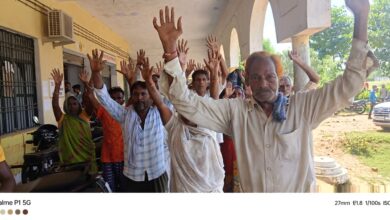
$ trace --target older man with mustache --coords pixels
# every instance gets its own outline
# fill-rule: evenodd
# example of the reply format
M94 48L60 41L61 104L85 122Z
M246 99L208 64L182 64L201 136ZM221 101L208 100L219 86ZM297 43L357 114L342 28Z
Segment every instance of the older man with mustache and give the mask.
M185 80L177 58L176 47L177 40L182 33L181 17L176 28L173 8L171 14L166 6L165 13L160 9L160 26L155 18L153 22L158 33L164 49L165 67L165 76L173 81L170 88L169 97L178 112L182 115L200 126L230 135L234 140L242 189L246 192L310 192L316 189L313 155L312 130L336 111L349 104L349 99L359 93L368 75L367 71L372 66L365 64L375 59L367 44L367 23L370 6L368 0L346 0L346 4L354 14L355 21L352 47L344 74L322 88L292 95L287 106L286 98L277 90L279 84L276 72L275 56L265 52L256 52L250 55L246 61L246 84L251 87L253 94L250 100L235 99L223 100L209 100L191 94L185 84Z

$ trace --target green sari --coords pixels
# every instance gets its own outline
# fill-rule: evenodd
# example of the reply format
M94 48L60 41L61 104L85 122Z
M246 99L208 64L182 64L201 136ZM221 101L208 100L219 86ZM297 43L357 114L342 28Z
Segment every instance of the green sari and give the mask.
M66 164L78 163L83 162L91 162L90 173L96 173L97 171L96 159L95 150L95 146L93 141L89 123L79 117L76 117L68 114L64 114L62 122L60 127L59 148L59 154L61 163Z

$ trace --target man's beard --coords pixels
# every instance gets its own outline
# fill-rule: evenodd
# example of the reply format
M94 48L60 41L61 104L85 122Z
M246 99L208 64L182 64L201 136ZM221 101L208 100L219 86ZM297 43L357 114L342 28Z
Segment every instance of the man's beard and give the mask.
M269 103L273 103L274 100L270 100L278 93L270 89L260 89L254 92L253 91L253 96L257 101ZM260 99L261 97L261 101Z
M141 112L146 110L147 106L148 105L144 102L138 102L134 104L134 107L137 112Z

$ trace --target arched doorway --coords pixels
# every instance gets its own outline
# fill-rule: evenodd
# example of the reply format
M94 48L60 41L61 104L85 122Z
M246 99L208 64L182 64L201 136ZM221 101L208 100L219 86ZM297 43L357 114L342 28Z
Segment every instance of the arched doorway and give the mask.
M263 50L262 44L263 42L263 34L266 11L267 9L267 5L269 4L269 0L255 0L253 5L252 10L250 21L250 53Z
M238 67L240 62L241 55L240 50L240 46L239 42L238 35L236 28L233 28L231 32L230 43L230 67Z
M224 61L225 59L226 61L225 57L225 53L223 45L221 43L219 51Z

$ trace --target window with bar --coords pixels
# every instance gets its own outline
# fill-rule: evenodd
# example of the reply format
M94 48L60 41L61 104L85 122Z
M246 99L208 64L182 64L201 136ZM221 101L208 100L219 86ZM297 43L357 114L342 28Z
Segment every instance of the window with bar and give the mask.
M32 119L34 115L38 115L35 68L34 59L34 43L33 39L4 30L0 29L0 110L0 135L6 134L34 127L35 126Z

